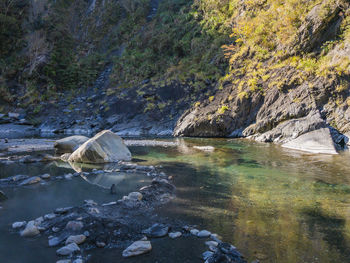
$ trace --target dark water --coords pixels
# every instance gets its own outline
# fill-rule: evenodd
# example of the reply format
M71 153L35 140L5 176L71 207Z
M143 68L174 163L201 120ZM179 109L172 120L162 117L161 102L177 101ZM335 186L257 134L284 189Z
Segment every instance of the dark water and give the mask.
M261 144L238 140L210 139L172 139L179 142L179 147L131 147L131 151L141 164L162 165L167 175L172 176L177 187L177 198L170 204L158 211L165 216L182 219L203 229L218 233L224 240L232 243L246 256L249 262L258 259L263 262L350 262L350 181L349 154L343 154L338 156L310 155L288 150L269 144ZM111 201L147 183L146 178L126 177L121 179L101 178L92 182L99 184L109 184L111 180L117 180L119 185L119 196L110 197L107 190L92 184L79 177L69 181L63 180L40 185L17 189L4 189L9 196L9 200L1 204L3 208L0 212L0 262L55 262L55 249L46 249L47 237L37 238L30 240L21 238L18 234L10 232L10 222L31 219L50 212L58 207L74 205L80 205L84 199L93 199L99 203ZM194 250L188 245L181 243L181 239L172 244L171 250L162 242L155 242L151 256L135 258L131 261L121 259L115 251L91 252L93 262L166 262L166 254L172 255L172 259L181 253L190 253ZM0 166L0 175L28 174L35 175L47 172L53 175L60 175L73 171L52 164L48 165L39 164L22 166ZM206 152L194 149L194 145L206 146L210 145L216 147L214 152Z

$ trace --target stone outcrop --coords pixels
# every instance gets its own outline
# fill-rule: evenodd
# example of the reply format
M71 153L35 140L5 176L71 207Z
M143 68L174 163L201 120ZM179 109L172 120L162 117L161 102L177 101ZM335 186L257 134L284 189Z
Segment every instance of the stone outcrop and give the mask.
M71 162L88 163L108 163L117 162L123 160L131 161L131 154L129 150L126 146L121 138L117 135L109 130L105 130L97 134L92 138L87 141L82 145L75 151L71 155L68 160Z

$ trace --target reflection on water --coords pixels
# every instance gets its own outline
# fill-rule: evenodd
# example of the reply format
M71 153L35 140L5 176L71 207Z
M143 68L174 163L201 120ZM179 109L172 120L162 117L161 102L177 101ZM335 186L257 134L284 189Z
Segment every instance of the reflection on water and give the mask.
M79 177L74 177L70 180L52 180L48 181L43 185L39 184L25 187L15 188L7 188L3 189L9 198L6 202L2 203L3 209L0 210L0 262L5 263L24 262L29 263L54 262L58 259L55 252L57 248L48 248L46 235L41 236L31 239L19 237L19 234L11 229L11 224L16 221L29 220L34 219L45 214L50 213L59 207L75 206L83 204L84 200L92 199L99 203L107 203L119 199L123 196L144 186L149 184L151 179L144 176L130 173L128 175L116 173L110 173L104 178L100 175L90 175L85 178ZM10 165L0 164L0 178L18 174L31 175L41 175L48 172L52 177L61 176L65 174L75 172L69 166L58 163L45 164L41 163L35 164L22 164L14 163ZM111 195L109 189L112 183L116 185L116 195Z
M261 144L239 140L209 139L177 139L181 141L179 148L132 148L139 158L147 159L149 164L161 164L169 175L174 176L178 198L161 212L177 217L186 219L193 223L219 233L225 240L233 243L251 260L258 258L262 262L350 262L350 170L348 166L349 154L343 154L339 156L313 155L292 151L268 144ZM211 153L200 151L193 148L194 145L212 145L217 149Z
M257 258L262 262L350 262L350 181L349 154L343 154L338 156L310 155L282 148L269 144L262 144L239 140L213 139L172 139L179 142L178 147L130 147L135 160L142 161L142 165L162 165L165 172L173 177L177 188L177 199L158 212L169 217L178 218L220 234L225 241L231 242L248 257L249 262ZM86 199L93 199L100 203L112 201L148 183L146 179L123 174L111 174L105 176L77 177L70 181L65 180L50 182L44 186L39 185L15 189L5 189L10 199L3 203L4 209L0 211L0 262L55 262L55 249L46 248L47 238L43 237L33 240L20 238L17 233L9 233L10 225L13 221L34 218L63 206L79 205ZM0 165L0 177L21 174L38 175L48 172L54 176L73 171L69 164L58 164ZM118 185L118 196L111 196L106 188L113 182ZM215 150L211 152L193 148L195 146L214 146ZM107 251L103 257L106 263L113 256L113 251ZM90 170L95 167L86 167L74 166L75 171ZM155 262L154 258L140 257L140 262ZM99 262L98 252L93 258L92 262Z

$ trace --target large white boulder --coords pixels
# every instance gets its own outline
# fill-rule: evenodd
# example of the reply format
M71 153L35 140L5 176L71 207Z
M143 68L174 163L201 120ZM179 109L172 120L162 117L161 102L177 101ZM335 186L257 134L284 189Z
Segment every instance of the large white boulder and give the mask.
M112 132L108 130L104 130L97 134L92 138L87 141L76 150L72 154L69 158L69 162L90 163L108 163L117 162L121 160L126 161L131 160L131 154L129 150L124 143L121 137Z
M282 147L291 149L304 151L312 153L323 154L338 154L334 145L334 143L328 128L322 128L304 134L291 141L288 142L282 145Z
M88 140L89 140L89 138L85 136L75 135L77 136L72 136L61 139L56 141L54 145L55 149L60 153L71 153L75 151L77 149L84 143Z

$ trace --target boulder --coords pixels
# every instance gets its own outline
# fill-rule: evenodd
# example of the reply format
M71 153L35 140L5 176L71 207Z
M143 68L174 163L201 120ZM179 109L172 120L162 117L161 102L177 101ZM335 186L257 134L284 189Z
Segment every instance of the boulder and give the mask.
M108 163L117 162L123 160L127 161L131 160L131 154L129 150L126 146L121 138L117 135L109 130L105 130L97 134L92 138L87 141L76 150L72 154L69 158L69 162L90 163Z
M282 147L291 149L304 151L312 153L329 154L338 154L334 145L334 143L328 128L322 128L302 135L293 140L286 143L282 145Z
M40 232L37 227L36 225L35 227L35 222L33 221L29 221L25 228L21 233L21 236L24 237L32 237L38 235Z
M145 253L149 252L152 248L150 241L136 241L123 251L122 255L124 256L122 257L128 257L140 255Z
M72 153L88 140L89 140L89 138L85 136L75 135L77 136L72 136L61 139L56 141L54 145L55 148L57 152L62 153Z

